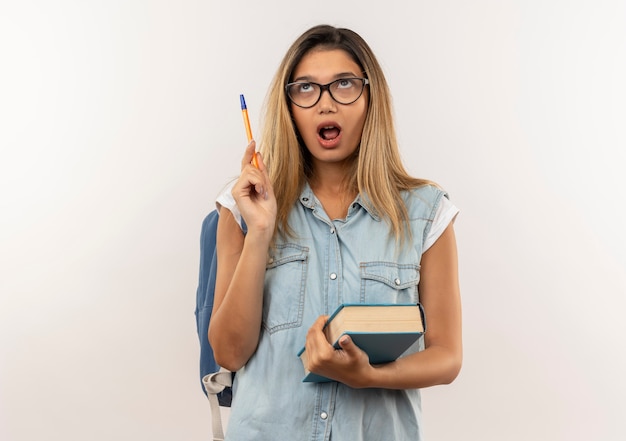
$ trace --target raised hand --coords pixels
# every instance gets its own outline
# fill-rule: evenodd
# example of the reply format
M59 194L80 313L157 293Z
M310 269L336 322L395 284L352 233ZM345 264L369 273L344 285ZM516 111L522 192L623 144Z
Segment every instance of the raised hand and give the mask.
M236 202L240 212L248 227L248 232L259 231L266 232L271 235L274 231L276 216L277 205L270 179L261 154L255 152L256 144L254 140L248 145L243 156L241 164L241 175L231 191ZM258 168L253 165L252 160L256 157Z

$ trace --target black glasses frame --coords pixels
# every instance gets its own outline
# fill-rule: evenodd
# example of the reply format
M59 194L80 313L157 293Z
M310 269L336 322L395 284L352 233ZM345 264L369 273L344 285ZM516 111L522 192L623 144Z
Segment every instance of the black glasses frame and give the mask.
M362 96L365 86L369 84L369 80L367 78L357 77L346 77L342 78L339 78L329 83L325 84L320 84L315 82L309 81L302 81L289 83L285 85L285 90L286 94L292 103L297 106L304 109L310 108L314 106L318 103L321 98L324 91L327 90L331 98L336 102L343 105L349 105L355 102ZM338 100L334 97L331 91L330 86L338 82L347 80L362 80L362 87L360 92L356 98L352 101L346 103ZM299 104L294 101L289 92L290 87L298 84L310 84L318 86L320 88L320 92L318 97L316 101L312 104L308 106L304 106Z

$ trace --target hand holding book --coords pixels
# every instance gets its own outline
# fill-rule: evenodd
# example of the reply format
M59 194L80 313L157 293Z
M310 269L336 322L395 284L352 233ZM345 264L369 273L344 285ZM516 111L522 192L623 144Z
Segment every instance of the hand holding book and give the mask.
M327 321L324 330L327 341L337 349L341 349L339 342L343 335L349 336L355 344L368 355L370 364L379 364L394 361L422 336L425 330L423 308L418 304L345 304L339 306ZM304 348L298 353L305 367L305 373L304 382L318 382L333 381L329 378L307 371L308 362L306 352Z

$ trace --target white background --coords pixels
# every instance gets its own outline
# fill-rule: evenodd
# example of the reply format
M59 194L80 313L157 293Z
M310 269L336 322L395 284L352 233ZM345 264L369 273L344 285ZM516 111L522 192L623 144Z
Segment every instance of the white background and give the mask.
M465 365L456 383L424 391L425 430L429 440L622 440L626 363L625 335L626 249L624 201L626 153L626 3L606 0L559 0L319 1L307 3L273 0L255 2L100 0L25 1L0 3L0 439L7 441L46 440L206 440L209 436L209 408L198 382L198 346L194 315L201 221L224 184L237 174L246 141L239 108L239 93L246 94L254 132L258 134L261 108L270 79L289 44L308 27L321 22L353 28L369 42L387 74L393 95L403 157L413 174L439 181L462 211L456 223L464 310Z

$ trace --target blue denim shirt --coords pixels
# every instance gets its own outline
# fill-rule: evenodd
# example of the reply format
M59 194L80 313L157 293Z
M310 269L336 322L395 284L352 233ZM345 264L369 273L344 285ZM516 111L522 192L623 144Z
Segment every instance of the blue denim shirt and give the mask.
M226 438L231 441L274 441L281 440L298 441L421 440L421 410L419 390L353 389L341 383L303 383L304 370L297 353L303 347L307 330L319 315L331 313L341 303L373 302L378 303L415 303L419 301L418 288L422 247L439 203L444 193L432 186L426 186L404 194L412 225L413 243L398 248L386 222L367 210L358 196L350 207L346 219L330 220L308 185L290 214L289 223L297 234L296 238L279 239L270 250L267 262L264 293L263 324L256 352L235 377L234 395ZM408 352L421 351L424 342L421 338Z

